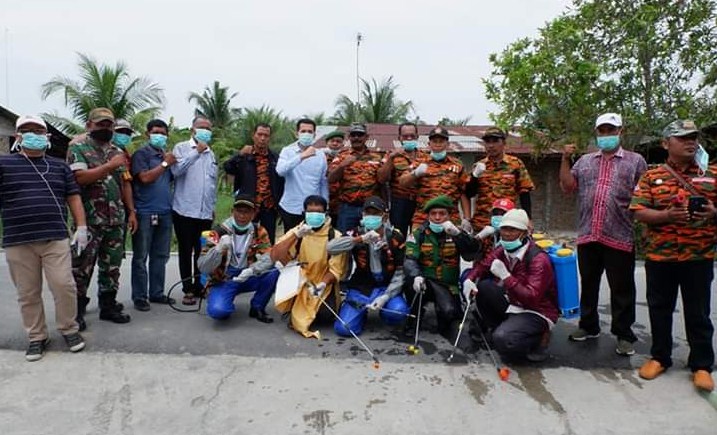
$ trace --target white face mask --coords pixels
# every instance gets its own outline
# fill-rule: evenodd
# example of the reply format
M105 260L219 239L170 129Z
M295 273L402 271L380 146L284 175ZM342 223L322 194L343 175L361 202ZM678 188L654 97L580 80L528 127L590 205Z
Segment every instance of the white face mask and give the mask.
M709 155L706 151L702 146L702 145L698 143L698 147L694 158L695 162L698 166L701 171L704 172L707 170L709 163Z
M299 133L298 137L298 141L301 146L307 147L311 145L313 143L314 139L314 134L312 133Z

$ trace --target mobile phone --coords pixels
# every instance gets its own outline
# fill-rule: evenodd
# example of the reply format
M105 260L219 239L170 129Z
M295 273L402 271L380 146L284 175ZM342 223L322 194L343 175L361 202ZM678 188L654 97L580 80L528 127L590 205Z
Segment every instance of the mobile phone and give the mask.
M154 214L150 216L150 222L151 226L158 226L159 224L159 222L158 215Z
M690 196L688 203L688 211L692 216L695 212L699 212L703 211L703 209L707 202L706 198L702 196Z

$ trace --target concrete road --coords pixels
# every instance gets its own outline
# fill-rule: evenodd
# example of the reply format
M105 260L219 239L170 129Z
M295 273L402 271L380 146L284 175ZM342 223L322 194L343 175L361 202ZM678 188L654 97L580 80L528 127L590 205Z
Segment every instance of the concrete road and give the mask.
M717 434L717 392L709 395L696 392L684 367L687 353L682 317L675 316L675 367L653 382L638 379L635 369L648 357L649 329L644 292L644 269L638 265L637 354L629 359L614 354L614 339L609 334L584 344L566 341L574 322L560 321L553 333L550 361L538 366L512 366L508 383L499 380L486 352L456 356L452 364L445 363L451 344L424 330L420 355L406 355L407 340L397 328L385 328L372 316L363 338L382 360L379 370L373 368L369 357L354 341L334 336L329 316L323 316L317 323L323 339L305 339L290 330L274 311L275 324L265 325L247 317L249 296L238 297L238 312L228 322L216 322L199 313L178 313L165 306L155 306L145 314L131 309L129 282L129 257L123 266L121 297L133 319L129 325L116 325L98 320L95 296L88 314L87 350L79 354L68 354L58 333L53 331L50 350L42 361L28 364L24 359L26 341L4 257L0 255L0 329L0 434L311 434L404 433L579 434ZM609 331L608 291L600 295L603 330ZM168 264L168 281L177 281L176 257ZM53 328L52 305L47 303L49 325ZM717 304L713 301L713 320L717 321Z

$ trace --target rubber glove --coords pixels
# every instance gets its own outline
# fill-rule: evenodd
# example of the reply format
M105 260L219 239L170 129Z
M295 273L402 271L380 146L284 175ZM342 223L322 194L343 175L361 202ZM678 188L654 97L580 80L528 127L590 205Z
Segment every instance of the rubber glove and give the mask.
M327 286L325 282L322 281L314 286L310 286L312 296L317 298L323 293Z
M451 221L444 221L442 225L445 231L448 235L455 236L459 234L460 234L460 229L454 225Z
M375 311L381 310L386 303L389 299L388 295L383 295L379 296L372 301L368 306L369 311L370 310Z
M253 269L249 267L247 267L241 271L239 275L233 278L233 281L238 282L244 282L250 278L251 277L255 275L255 273Z
M490 271L492 274L501 280L505 280L507 278L511 275L506 266L504 262L496 258L491 264Z
M419 178L426 174L428 169L428 165L426 163L422 163L413 171L413 175Z
M364 243L370 244L375 242L379 240L381 237L376 231L372 230L371 230L362 235L361 238Z
M468 279L463 282L463 295L466 301L470 301L471 300L475 297L478 292L478 290L476 284L471 280Z
M486 166L485 164L481 162L477 162L474 167L472 171L472 176L477 178L486 170Z
M425 278L421 277L422 276L418 276L414 278L413 285L413 290L417 293L421 293L425 291L426 286L425 282Z
M309 225L304 223L300 226L299 226L295 232L297 238L302 238L307 235L313 232L313 230Z
M476 237L482 240L487 238L495 234L496 231L494 227L490 226L485 226L481 231L477 233Z
M73 236L71 241L71 245L75 246L76 252L79 257L82 251L86 248L89 242L89 238L87 226L78 226Z

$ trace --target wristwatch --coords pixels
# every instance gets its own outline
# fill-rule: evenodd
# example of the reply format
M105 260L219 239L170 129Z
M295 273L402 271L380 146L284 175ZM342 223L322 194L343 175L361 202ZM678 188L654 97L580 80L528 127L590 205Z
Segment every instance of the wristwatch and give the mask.
M167 161L162 161L161 163L161 167L165 169L168 168L169 165Z

